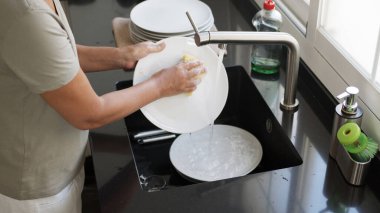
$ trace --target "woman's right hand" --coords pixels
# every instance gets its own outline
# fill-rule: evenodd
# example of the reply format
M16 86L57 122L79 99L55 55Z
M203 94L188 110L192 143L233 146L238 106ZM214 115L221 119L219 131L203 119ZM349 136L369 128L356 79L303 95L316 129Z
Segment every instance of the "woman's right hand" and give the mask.
M197 76L201 73L206 72L206 69L200 61L192 61L188 62L181 62L174 66L169 68L163 69L153 75L152 78L156 83L160 93L160 97L165 97L187 92L191 92L194 91L201 80Z

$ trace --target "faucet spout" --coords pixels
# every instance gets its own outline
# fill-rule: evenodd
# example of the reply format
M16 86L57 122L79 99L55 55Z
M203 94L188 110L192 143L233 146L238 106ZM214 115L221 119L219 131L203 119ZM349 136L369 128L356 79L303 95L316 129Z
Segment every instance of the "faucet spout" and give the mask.
M205 32L196 33L194 38L195 42L198 46L208 44L276 44L283 45L287 47L288 54L287 55L287 63L285 85L284 99L282 100L280 105L281 109L286 110L297 110L299 102L296 98L296 91L298 75L299 61L299 45L297 41L294 37L287 33L281 32L250 32L228 31L221 31L211 32L207 31Z

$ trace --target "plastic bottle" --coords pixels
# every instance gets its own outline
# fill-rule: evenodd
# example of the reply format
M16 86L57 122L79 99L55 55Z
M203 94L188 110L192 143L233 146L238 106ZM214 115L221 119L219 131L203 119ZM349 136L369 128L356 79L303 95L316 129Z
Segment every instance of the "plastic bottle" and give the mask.
M270 44L266 45L261 44L259 45L253 45L251 63L251 71L254 72L264 74L273 74L278 73L278 69L280 65L281 58L282 52L282 46L277 44L275 45ZM275 9L275 3L271 0L265 0L263 5L263 9L261 10L253 17L252 22L257 31L263 31L278 32L282 24L282 17L280 13Z

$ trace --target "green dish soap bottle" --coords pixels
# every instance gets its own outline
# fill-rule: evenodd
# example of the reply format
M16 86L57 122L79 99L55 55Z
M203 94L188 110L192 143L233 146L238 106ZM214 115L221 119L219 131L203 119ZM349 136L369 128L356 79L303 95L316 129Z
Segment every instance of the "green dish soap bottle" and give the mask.
M253 46L252 50L251 63L251 69L252 73L269 74L274 74L278 72L280 66L282 51L282 45L276 44L257 44ZM275 2L271 0L265 0L263 5L263 9L261 10L253 17L252 22L257 31L266 32L278 32L282 24L282 17L280 13L275 8Z

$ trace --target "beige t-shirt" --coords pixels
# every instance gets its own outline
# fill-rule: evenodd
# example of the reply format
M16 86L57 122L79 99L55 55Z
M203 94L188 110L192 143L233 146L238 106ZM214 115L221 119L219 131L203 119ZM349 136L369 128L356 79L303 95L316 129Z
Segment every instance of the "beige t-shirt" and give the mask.
M58 0L54 0L58 14L53 13L44 0L1 0L0 5L0 193L19 200L39 198L54 195L64 188L76 175L83 165L84 153L88 136L88 131L79 130L68 123L41 98L40 94L63 86L72 80L80 68L73 36L62 8Z

